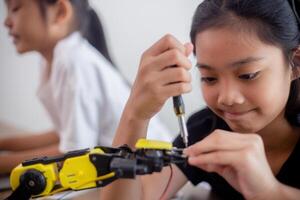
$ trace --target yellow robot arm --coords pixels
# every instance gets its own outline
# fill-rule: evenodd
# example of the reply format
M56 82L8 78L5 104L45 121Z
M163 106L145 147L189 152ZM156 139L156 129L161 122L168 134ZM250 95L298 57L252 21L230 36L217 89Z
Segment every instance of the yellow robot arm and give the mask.
M163 167L175 163L179 163L186 164L186 158L179 149L173 148L171 143L158 141L141 139L136 144L136 150L134 151L125 146L117 148L105 147L96 147L92 149L86 149L69 152L62 156L54 157L48 157L36 158L24 162L15 168L11 173L10 180L13 193L7 200L26 200L35 197L46 196L67 190L81 190L98 187L103 187L117 179L122 178L126 178L133 179L137 175L149 174L161 171Z

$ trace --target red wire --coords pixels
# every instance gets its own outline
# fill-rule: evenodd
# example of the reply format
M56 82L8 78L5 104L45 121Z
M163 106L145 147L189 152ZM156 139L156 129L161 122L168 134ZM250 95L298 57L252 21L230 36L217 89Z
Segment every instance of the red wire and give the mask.
M169 165L170 167L170 176L167 184L164 190L164 191L159 199L159 200L163 200L166 199L165 196L168 189L170 185L172 178L173 174L173 170L171 165Z

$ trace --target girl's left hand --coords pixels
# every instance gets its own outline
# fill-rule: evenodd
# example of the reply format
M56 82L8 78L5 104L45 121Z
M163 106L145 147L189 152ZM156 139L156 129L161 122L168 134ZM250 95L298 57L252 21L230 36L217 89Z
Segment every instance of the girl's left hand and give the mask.
M184 152L189 158L188 160L189 164L200 168L209 172L216 172L221 176L233 187L238 191L243 194L244 198L249 199L264 199L275 191L280 184L274 176L266 158L263 142L260 136L256 134L242 134L230 132L222 130L215 130L213 133L201 141L187 148Z

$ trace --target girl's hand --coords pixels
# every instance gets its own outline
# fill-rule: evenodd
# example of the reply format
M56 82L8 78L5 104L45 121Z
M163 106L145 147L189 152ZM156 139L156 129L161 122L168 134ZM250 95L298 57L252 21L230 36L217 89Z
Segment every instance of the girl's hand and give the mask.
M188 43L184 45L179 42L176 38L171 35L166 35L145 52L143 53L136 79L133 86L127 105L135 117L142 120L148 120L159 111L168 98L174 96L189 92L191 89L191 77L188 71L192 65L187 56L192 52L193 48L192 44Z
M276 191L279 184L273 174L266 158L263 142L260 136L256 134L241 134L220 130L216 130L206 138L199 142L185 149L185 153L189 158L188 163L209 172L215 172L227 180L228 183L241 193L243 194L246 199L266 199L266 195L274 194L273 191Z

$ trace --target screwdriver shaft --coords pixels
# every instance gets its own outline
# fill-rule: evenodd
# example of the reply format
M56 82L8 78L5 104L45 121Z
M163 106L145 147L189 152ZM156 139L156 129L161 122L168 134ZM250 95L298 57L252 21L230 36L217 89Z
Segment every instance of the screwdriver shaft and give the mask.
M185 112L184 103L181 95L173 97L174 112L178 118L179 125L180 129L180 133L186 148L188 145L188 133L185 121L185 117L184 116Z

